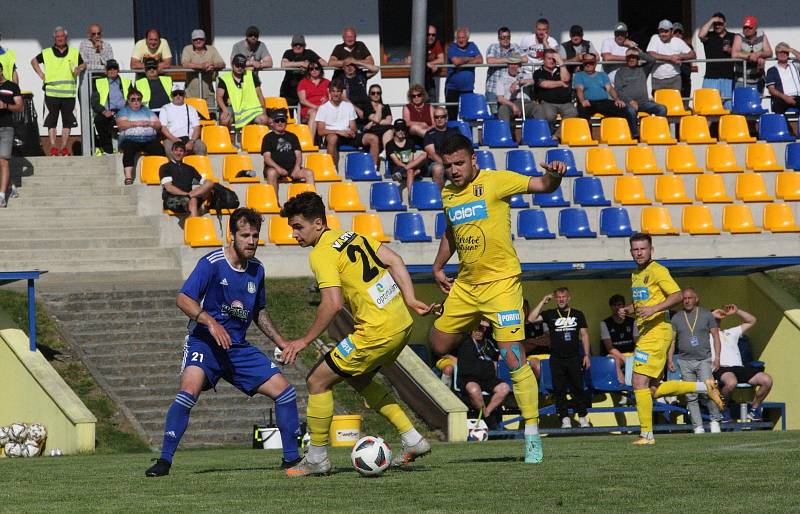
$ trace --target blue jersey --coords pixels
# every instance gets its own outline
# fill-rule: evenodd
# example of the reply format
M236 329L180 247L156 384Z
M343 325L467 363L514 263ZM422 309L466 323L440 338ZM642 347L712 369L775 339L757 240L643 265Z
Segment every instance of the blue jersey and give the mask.
M181 289L182 293L200 303L204 310L225 328L231 339L233 345L244 346L249 344L245 339L247 330L256 313L266 306L264 282L265 274L263 265L257 259L249 259L245 270L237 270L230 265L225 257L223 248L205 255L199 262ZM206 325L192 321L189 325L189 335L210 343L215 343Z

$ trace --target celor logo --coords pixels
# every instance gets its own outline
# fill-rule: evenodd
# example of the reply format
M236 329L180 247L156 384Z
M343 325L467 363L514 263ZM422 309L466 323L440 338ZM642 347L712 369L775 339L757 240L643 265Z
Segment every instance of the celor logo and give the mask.
M517 310L510 311L506 311L500 312L497 315L498 324L502 327L507 326L511 326L520 324L521 322L520 312Z
M460 224L487 218L488 214L485 201L482 200L472 202L449 208L447 212L449 218L452 225L458 225Z

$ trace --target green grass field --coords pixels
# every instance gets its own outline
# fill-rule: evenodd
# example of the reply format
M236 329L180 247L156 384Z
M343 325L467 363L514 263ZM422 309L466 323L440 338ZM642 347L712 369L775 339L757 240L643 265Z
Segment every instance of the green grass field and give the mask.
M0 460L0 510L4 512L111 512L115 511L168 512L482 512L797 512L800 507L800 477L797 466L800 461L800 432L761 432L712 435L659 435L655 447L632 447L630 436L546 438L544 464L532 466L521 463L521 441L496 441L484 443L436 444L432 454L403 471L389 471L377 478L361 478L350 466L348 450L338 449L331 454L335 472L329 477L286 478L278 468L279 451L228 449L179 451L170 477L145 478L143 472L149 465L149 455L127 454Z

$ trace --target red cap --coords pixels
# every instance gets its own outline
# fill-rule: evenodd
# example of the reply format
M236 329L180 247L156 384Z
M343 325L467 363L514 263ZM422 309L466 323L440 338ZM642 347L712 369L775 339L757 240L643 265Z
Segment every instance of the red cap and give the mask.
M754 16L746 16L743 20L742 26L745 27L757 27L758 25L758 19Z

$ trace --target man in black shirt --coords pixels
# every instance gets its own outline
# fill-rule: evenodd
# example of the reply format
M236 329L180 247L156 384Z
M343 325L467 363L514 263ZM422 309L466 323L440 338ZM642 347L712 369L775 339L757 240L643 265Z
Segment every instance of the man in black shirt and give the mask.
M635 349L635 345L639 335L638 330L633 317L618 315L626 304L625 299L622 295L616 294L609 298L609 305L612 315L603 320L600 325L601 343L601 355L609 355L614 359L619 383L623 384L625 380L623 369L625 362L625 354L632 354Z
M292 37L291 44L291 48L285 51L282 57L281 63L281 67L287 69L280 87L280 96L285 98L290 106L299 104L299 100L297 91L297 87L302 79L310 63L315 63L323 67L329 64L312 50L307 48L304 36L298 33Z
M731 52L735 35L726 30L726 20L723 13L717 11L700 29L698 35L704 46L706 59L731 58ZM725 101L724 108L729 109L735 75L734 62L720 62L718 63L706 63L706 70L702 88L717 88Z
M277 197L279 179L288 177L295 181L301 181L314 185L314 176L312 170L301 167L302 155L300 143L296 135L286 131L287 121L287 112L281 108L273 113L273 130L263 137L261 150L264 160L264 176L269 184L273 186Z
M162 187L162 197L164 209L172 211L179 214L188 212L191 217L199 216L200 204L210 196L214 182L203 178L195 168L182 162L186 152L185 142L179 140L173 144L172 152L174 160L161 166L159 173L160 180Z
M459 134L458 129L447 127L448 117L446 108L439 106L433 109L434 126L425 135L423 141L423 147L428 157L428 172L432 177L433 181L438 184L440 188L444 188L444 170L441 157L439 152L442 144L447 137L451 135Z
M12 154L14 134L13 119L13 113L23 111L23 102L19 86L6 77L2 64L0 62L0 208L5 208L7 204L6 195L9 189L10 175L9 160ZM13 70L9 70L10 77Z
M499 356L499 350L489 336L490 326L488 322L483 320L477 329L471 332L469 336L459 348L457 354L457 387L465 392L472 407L480 411L490 429L498 429L497 417L492 415L503 402L511 390L509 385L497 378L496 362ZM488 405L484 404L483 391L491 395Z
M340 69L333 74L332 80L342 77L343 72L341 69L346 58L352 58L358 66L363 67L375 65L374 59L370 51L362 41L358 41L356 32L353 27L348 27L343 30L342 37L343 42L335 46L329 59L329 65Z
M351 102L356 108L359 118L359 125L363 125L366 122L364 112L371 101L367 91L367 81L379 71L379 67L368 64L357 64L353 58L349 57L344 60L342 68L344 72L341 78L344 84L345 99Z
M544 61L543 66L535 71L533 75L534 87L534 99L538 104L534 112L534 118L547 120L554 133L557 114L561 115L562 119L577 117L577 111L572 99L571 78L570 73L563 64L563 59L556 50L548 49L544 53Z

